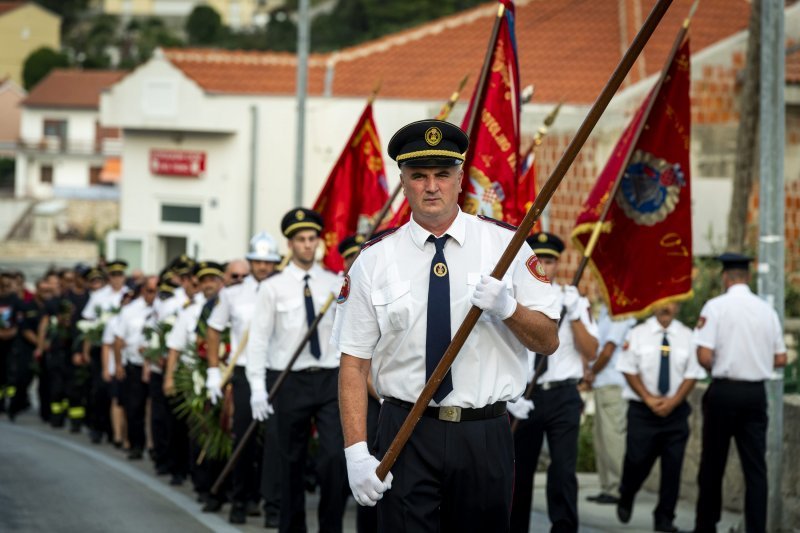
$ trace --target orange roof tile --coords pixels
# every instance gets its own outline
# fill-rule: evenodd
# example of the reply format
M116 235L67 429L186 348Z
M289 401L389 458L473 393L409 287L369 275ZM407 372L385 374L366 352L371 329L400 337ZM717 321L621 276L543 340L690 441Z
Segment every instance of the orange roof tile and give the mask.
M21 105L28 107L47 107L99 109L99 100L101 92L121 79L127 73L123 71L83 70L54 69L32 89Z
M478 7L331 54L312 54L309 61L309 95L322 94L327 65L333 65L332 94L339 96L368 96L378 80L382 79L381 97L409 99L445 99L465 74L470 74L470 82L461 99L468 99L478 75L497 8L497 3L488 3ZM624 5L640 7L620 16L620 2L585 0L516 0L516 31L521 70L521 83L536 85L535 101L550 102L564 99L572 103L591 103L601 90L641 23L632 19L637 11L645 18L652 4L651 0L627 0ZM208 92L290 94L295 93L296 59L294 54L190 49L165 50L168 59ZM692 22L692 49L696 52L747 27L750 5L749 0L702 0ZM676 0L646 47L642 58L629 77L630 83L659 71L675 36L693 0Z

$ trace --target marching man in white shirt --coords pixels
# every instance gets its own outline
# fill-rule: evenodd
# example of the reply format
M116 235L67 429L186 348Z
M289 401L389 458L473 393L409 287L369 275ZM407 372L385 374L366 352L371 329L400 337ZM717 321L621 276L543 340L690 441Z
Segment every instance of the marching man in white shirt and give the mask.
M236 357L235 365L231 379L234 407L233 425L234 449L253 420L250 403L251 391L246 374L248 349L252 339L246 340L245 334L251 326L258 295L266 279L275 273L275 267L281 260L274 238L265 231L253 236L250 242L250 250L246 256L250 264L250 273L242 283L223 289L219 294L219 299L208 320L207 356L209 365L206 385L213 403L222 398L219 348L221 334L229 325L231 329L231 357ZM246 522L247 514L258 512L257 506L261 496L261 458L255 438L247 444L242 456L232 471L232 487L233 501L229 516L230 523L242 524ZM203 511L216 511L222 503L210 495ZM265 509L276 505L274 494L265 494Z
M528 532L533 492L533 479L545 434L551 459L547 474L547 502L548 514L554 531L577 531L578 527L576 470L580 416L583 405L577 387L597 350L598 336L597 326L591 319L589 301L580 295L575 286L561 286L553 281L552 286L559 294L558 303L565 311L559 330L559 349L544 360L544 365L531 400L519 400L509 405L510 414L521 420L514 435L515 451L515 484L511 520L511 532ZM541 279L548 282L555 279L564 245L557 235L541 232L528 237L527 241L538 258L542 268ZM533 371L544 355L530 353L533 365L528 377L533 378Z
M686 399L698 379L705 379L705 373L693 352L692 331L675 318L678 308L677 303L667 303L655 309L654 316L631 330L616 368L623 373L629 386L622 394L629 401L627 419L627 441L617 509L618 518L625 524L630 520L635 496L648 476L656 460L660 458L661 472L658 506L653 511L655 531L678 532L673 523L679 493L682 464L689 433L688 419L691 409Z
M280 532L305 531L304 473L312 418L318 431L320 445L316 463L321 492L320 507L318 511L320 532L341 532L346 496L346 475L339 417L337 388L339 369L339 355L329 344L334 310L329 310L324 316L288 375L274 406L278 435L278 450L265 449L265 454L281 453L281 485ZM272 414L274 408L267 401L268 393L277 377L287 366L292 355L308 331L309 326L330 296L341 288L341 278L317 265L315 258L323 223L319 214L309 209L297 208L286 214L281 223L282 232L287 239L291 260L283 271L266 282L260 291L251 329L248 350L247 376L252 390L251 403L255 419L264 420Z

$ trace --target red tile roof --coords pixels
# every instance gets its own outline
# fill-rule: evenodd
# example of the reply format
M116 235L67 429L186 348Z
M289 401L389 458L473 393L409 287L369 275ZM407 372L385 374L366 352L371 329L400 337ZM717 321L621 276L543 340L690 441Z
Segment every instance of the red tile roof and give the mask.
M468 98L477 79L497 7L496 2L487 4L360 45L329 54L312 54L309 63L309 94L322 94L327 64L333 67L332 94L338 96L367 96L382 79L381 97L408 99L445 99L466 73L470 75L469 88L462 93L462 99ZM591 103L601 90L652 5L652 0L624 0L629 10L621 17L620 2L589 0L516 0L516 30L523 85L536 84L535 101L550 102L564 99L572 103ZM294 54L193 49L170 49L165 51L168 59L208 92L290 94L295 92L295 58ZM692 48L695 52L747 28L750 0L702 0L692 22ZM660 70L677 31L688 12L693 0L675 0L628 79L631 83Z
M0 16L7 12L22 6L28 2L14 1L0 1Z
M99 109L99 100L101 92L121 79L127 73L123 71L82 70L54 69L32 89L21 105L28 107L46 107L69 108Z

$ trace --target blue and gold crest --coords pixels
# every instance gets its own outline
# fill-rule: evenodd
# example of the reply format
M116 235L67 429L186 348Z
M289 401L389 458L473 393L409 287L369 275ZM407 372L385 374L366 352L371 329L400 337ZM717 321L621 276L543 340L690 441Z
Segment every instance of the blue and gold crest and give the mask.
M686 186L685 175L679 163L672 164L649 153L638 149L632 156L629 164L624 173L616 199L619 206L627 216L638 224L651 226L665 220L668 215L673 212L679 201L681 188Z

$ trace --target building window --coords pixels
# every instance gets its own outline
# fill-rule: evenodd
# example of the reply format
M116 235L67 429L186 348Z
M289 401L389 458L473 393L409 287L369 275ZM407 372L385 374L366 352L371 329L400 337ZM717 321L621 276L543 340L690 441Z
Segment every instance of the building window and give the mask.
M101 177L102 172L103 168L101 167L89 167L89 181L90 185L98 185L102 184Z
M186 206L178 205L162 204L161 209L161 218L162 222L174 222L200 224L201 222L201 207L197 206Z
M43 137L50 147L52 142L58 149L62 150L66 147L67 137L67 120L44 119Z
M53 184L53 167L50 165L41 165L40 168L40 183L47 184Z

